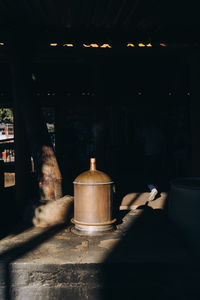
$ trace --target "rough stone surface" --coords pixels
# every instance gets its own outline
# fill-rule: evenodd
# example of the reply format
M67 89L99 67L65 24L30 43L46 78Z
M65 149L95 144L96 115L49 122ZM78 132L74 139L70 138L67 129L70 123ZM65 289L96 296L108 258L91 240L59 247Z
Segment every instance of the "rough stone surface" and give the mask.
M56 226L48 228L30 228L22 232L8 236L0 241L0 300L7 300L60 300L64 299L73 300L144 299L199 299L199 279L200 271L199 264L194 261L179 233L159 210L154 210L150 207L146 207L143 211L123 211L124 215L118 222L116 231L95 237L74 235L70 229L72 224Z
M59 199L52 201L48 201L46 205L41 205L35 209L33 220L33 224L37 227L48 227L53 225L65 223L68 218L68 221L71 215L72 215L73 205L73 197L67 195Z

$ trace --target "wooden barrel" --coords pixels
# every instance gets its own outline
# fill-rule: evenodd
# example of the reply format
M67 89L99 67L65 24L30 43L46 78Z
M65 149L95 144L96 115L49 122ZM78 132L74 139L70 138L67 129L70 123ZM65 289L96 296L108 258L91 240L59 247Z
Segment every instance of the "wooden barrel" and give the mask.
M100 234L113 230L116 219L113 218L113 182L110 177L106 174L100 171L96 170L96 163L95 158L91 158L90 163L90 170L87 171L79 175L74 181L74 217L72 221L75 225L72 231L79 234L91 235Z

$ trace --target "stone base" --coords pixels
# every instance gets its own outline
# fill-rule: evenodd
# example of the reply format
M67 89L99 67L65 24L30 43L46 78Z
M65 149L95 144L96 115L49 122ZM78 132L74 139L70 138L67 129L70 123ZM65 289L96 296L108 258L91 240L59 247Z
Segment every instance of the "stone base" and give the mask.
M177 299L200 299L199 279L200 275L200 263L193 259L192 255L185 246L186 242L181 236L179 231L168 222L165 215L147 206L139 215L136 211L124 212L124 216L117 226L116 230L101 236L79 236L71 233L72 224L55 226L47 228L40 228L34 227L17 234L10 235L0 241L0 300L10 300L87 300L156 299L160 300Z

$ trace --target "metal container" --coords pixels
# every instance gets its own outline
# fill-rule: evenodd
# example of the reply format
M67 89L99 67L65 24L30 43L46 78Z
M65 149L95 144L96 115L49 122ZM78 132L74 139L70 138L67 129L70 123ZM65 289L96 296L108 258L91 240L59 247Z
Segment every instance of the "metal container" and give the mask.
M114 230L115 226L116 219L113 219L112 213L113 191L113 182L110 177L106 174L100 171L96 170L96 163L95 158L90 158L90 170L87 171L81 174L75 179L74 184L74 219L71 221L76 225L72 228L72 232L81 235L98 235Z
M200 256L200 238L199 240L200 232L200 177L186 177L184 178L178 178L172 181L169 196L169 203L168 212L170 220L177 226L182 233L182 236L184 236L185 241L187 244L188 250L192 251L194 255Z

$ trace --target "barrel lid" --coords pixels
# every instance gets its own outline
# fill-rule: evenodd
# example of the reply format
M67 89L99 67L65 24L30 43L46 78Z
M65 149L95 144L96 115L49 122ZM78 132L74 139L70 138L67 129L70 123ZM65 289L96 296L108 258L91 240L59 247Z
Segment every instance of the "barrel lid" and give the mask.
M185 177L183 178L177 178L171 181L171 186L173 186L186 189L199 190L200 188L200 177Z
M113 183L110 177L105 173L98 170L96 170L96 160L95 158L91 158L90 161L90 170L86 171L82 173L77 177L76 178L73 183L76 184L108 184Z

